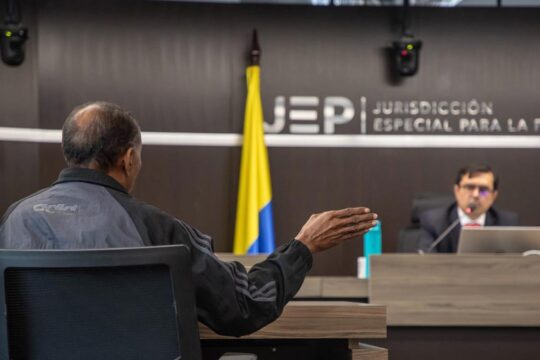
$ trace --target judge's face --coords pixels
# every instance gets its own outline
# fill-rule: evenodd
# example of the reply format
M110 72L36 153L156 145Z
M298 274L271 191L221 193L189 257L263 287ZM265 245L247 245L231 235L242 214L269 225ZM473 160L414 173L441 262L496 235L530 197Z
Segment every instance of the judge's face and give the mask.
M497 197L498 193L494 188L494 176L492 172L474 174L472 177L466 174L462 177L460 183L454 186L454 194L458 205L470 218L475 219L487 212ZM474 206L474 210L469 215L470 208Z

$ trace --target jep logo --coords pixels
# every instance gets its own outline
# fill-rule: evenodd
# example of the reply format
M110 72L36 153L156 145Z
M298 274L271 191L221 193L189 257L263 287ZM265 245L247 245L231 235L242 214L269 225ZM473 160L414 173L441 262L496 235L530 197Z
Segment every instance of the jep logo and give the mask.
M343 125L349 123L354 117L355 113L355 109L352 101L345 97L337 96L330 96L322 98L315 96L276 96L274 104L274 122L271 124L264 122L264 128L266 133L280 133L287 131L293 134L334 134L337 126Z

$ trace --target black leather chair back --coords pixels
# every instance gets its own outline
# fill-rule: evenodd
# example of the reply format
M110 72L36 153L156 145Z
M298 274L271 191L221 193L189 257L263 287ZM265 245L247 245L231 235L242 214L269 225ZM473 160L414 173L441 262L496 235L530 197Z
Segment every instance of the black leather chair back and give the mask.
M0 264L1 276L0 293L4 301L3 320L0 326L0 359L50 359L61 360L66 359L91 360L100 359L201 360L198 326L192 282L189 249L182 245L169 246L122 249L88 250L0 250Z
M441 207L447 207L455 201L453 195L437 193L420 193L415 196L413 200L410 220L412 221L407 228L400 230L398 237L397 252L418 252L418 244L421 232L420 227L420 214L425 210Z

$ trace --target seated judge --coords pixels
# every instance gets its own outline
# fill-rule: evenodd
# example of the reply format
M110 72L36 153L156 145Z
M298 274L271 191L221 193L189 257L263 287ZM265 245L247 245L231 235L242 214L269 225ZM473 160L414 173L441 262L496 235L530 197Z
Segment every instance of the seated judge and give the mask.
M421 232L419 244L419 250L426 252L454 253L457 251L460 232L463 226L518 226L518 215L512 212L497 210L492 206L498 195L499 178L488 165L473 164L464 167L458 172L454 187L455 202L447 207L429 209L420 214L420 222ZM435 242L448 228L452 228L436 245Z
M19 249L82 249L185 244L190 248L198 317L201 322L220 334L239 336L255 331L277 318L300 287L312 264L312 254L336 246L349 239L360 236L374 226L377 215L364 207L322 212L312 216L295 237L278 248L264 261L252 267L249 272L238 262L223 262L213 254L213 239L201 231L153 206L130 196L142 165L141 153L142 149L140 127L130 113L112 103L96 102L82 105L74 109L65 122L62 133L62 147L67 166L51 186L21 200L10 207L0 221L0 248ZM188 177L190 169L186 167L185 172Z

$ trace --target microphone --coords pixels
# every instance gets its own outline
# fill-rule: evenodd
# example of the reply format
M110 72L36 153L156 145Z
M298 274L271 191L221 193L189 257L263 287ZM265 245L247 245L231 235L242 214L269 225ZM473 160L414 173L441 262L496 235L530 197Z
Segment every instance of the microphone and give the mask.
M420 254L431 253L436 246L444 239L445 239L448 234L460 223L460 221L459 216L455 221L448 226L436 239L425 252L422 249L418 250L419 255ZM465 210L466 215L472 214L476 209L478 205L474 202L470 202L467 206Z
M468 215L472 214L477 208L477 204L474 202L470 202L467 206L465 210L465 213Z

